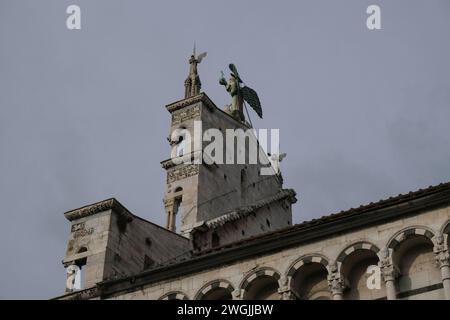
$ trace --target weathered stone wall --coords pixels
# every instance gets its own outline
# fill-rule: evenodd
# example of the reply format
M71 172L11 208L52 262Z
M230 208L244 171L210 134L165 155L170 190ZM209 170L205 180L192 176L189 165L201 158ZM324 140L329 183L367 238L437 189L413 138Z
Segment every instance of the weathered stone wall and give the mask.
M82 287L87 288L106 279L121 277L138 273L142 271L147 267L172 259L189 252L190 248L189 240L152 223L133 215L127 211L113 198L69 213L75 218L70 218L72 223L66 255L63 261L66 267L72 264L81 265L85 281ZM78 212L82 212L78 217Z
M84 287L90 287L101 281L104 277L106 257L106 249L109 237L111 214L112 210L108 209L95 215L85 217L72 221L66 254L63 263L67 266L73 264L79 264L83 265L82 270L85 280Z
M187 169L183 170L191 173L181 178L180 177L181 171L179 167L175 167L169 171L175 171L176 178L167 183L164 200L166 207L166 214L170 214L167 212L172 209L172 205L170 202L177 198L181 198L181 204L175 217L176 221L174 225L180 227L175 231L187 235L186 233L194 226L197 220L196 213L197 212L198 200L197 190L199 182L198 173L199 165L195 164L187 164L182 166ZM167 223L169 226L169 221ZM182 191L175 191L180 190Z
M228 244L236 241L279 229L289 227L292 223L291 203L284 199L274 202L269 205L261 207L237 220L228 222L223 225L214 228L210 228L203 232L199 232L192 235L195 242L194 248L197 250L205 250L216 246ZM213 234L217 239L217 243L213 245Z
M106 278L114 278L138 273L157 264L170 260L187 253L190 249L190 244L188 240L178 235L149 222L134 216L132 220L128 221L124 229L120 230L120 216L113 214L111 218L111 226L107 248L105 271Z
M239 207L252 204L260 200L271 196L277 193L281 188L281 181L275 176L260 175L261 164L249 164L248 158L246 158L246 164L237 164L237 154L241 152L248 156L249 152L247 143L244 150L238 150L237 141L234 145L234 164L220 164L216 166L202 166L200 170L199 181L199 204L200 202L198 217L199 221L212 219ZM203 130L214 129L219 129L225 138L227 129L235 129L248 130L249 128L238 122L227 114L218 109L213 109L203 108L201 116L203 125ZM224 141L223 148L224 161L225 163L226 145L226 141ZM203 147L204 148L211 142L204 142Z
M187 237L192 229L206 221L220 216L242 206L250 205L265 198L272 196L281 190L281 181L276 175L270 176L260 174L261 164L249 164L248 158L248 144L239 149L235 142L234 147L234 155L245 153L247 157L245 164L239 164L235 161L231 164L222 163L207 165L202 160L202 164L195 164L195 160L202 157L201 153L211 142L207 140L197 146L193 140L190 146L191 155L187 155L191 160L192 164L173 164L170 159L163 162L163 166L167 171L167 181L164 199L168 217L167 226L173 226L173 219L177 220L175 224L179 225L177 231ZM172 133L176 130L182 129L187 130L192 138L196 138L194 121L202 122L200 134L209 129L219 129L225 139L227 129L233 129L249 130L246 125L236 120L212 104L205 94L179 101L167 109L171 112L172 118L169 135L172 139ZM175 217L169 218L176 209L172 202L177 198L183 199ZM224 139L223 144L223 162L226 162L226 142ZM177 146L177 141L170 140L173 155ZM263 157L268 162L267 156L262 152ZM235 240L240 238L237 234ZM277 227L276 223L272 227Z
M223 288L224 292L229 292L234 299L250 298L249 293L258 296L255 287L261 293L258 297L320 299L369 299L386 298L390 279L395 283L395 296L399 299L441 299L445 298L440 268L443 264L437 264L435 260L439 250L447 246L448 237L443 231L450 221L450 206L437 207L393 221L332 236L322 240L303 244L299 246L255 257L193 274L185 274L180 277L154 283L137 288L132 292L117 294L110 299L166 299L172 297L195 299L206 297L209 291ZM368 289L367 280L370 275L366 271L369 265L380 264L382 273L380 289ZM275 280L278 288L272 288ZM440 239L441 234L444 240Z

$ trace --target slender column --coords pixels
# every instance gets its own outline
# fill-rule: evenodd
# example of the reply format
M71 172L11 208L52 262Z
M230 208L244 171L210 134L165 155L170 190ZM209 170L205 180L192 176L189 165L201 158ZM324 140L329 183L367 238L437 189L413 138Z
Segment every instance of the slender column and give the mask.
M450 266L449 259L450 257L448 251L446 252L441 252L439 259L440 261L440 266L442 281L444 289L445 295L446 300L450 300Z
M333 300L343 300L343 292L345 287L342 280L340 279L336 279L332 280L330 284L329 284Z
M340 273L338 269L338 267L336 263L334 263L329 265L328 270L329 271L328 278L328 282L330 290L332 297L333 300L343 300L343 294L345 287L345 282Z
M445 237L439 236L435 239L434 251L436 256L435 257L436 260L441 272L441 278L443 285L446 300L450 300L450 256L448 248L445 243L444 238Z
M166 209L166 229L169 229L171 221L169 220L171 220L170 217L170 211L167 211Z
M164 204L167 217L167 220L166 229L173 231L175 231L175 225L174 212L174 208L175 202L173 198L172 199L168 199L164 200Z
M387 300L396 300L397 293L395 283L398 273L393 265L387 267L383 267L381 270L385 283Z
M396 287L396 279L399 273L398 268L394 265L392 257L392 253L388 248L383 248L379 254L379 265L383 279L385 282L386 294L387 300L396 300L397 296Z
M171 211L170 214L170 221L169 230L175 232L176 230L175 215L173 211Z

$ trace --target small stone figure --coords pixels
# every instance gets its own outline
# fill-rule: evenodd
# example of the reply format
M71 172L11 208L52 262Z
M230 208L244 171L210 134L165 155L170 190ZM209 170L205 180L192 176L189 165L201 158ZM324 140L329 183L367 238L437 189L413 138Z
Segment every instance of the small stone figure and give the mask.
M197 68L198 65L207 54L206 52L202 53L197 56L196 53L196 48L194 43L193 53L189 59L190 69L189 74L185 81L185 98L191 97L199 94L201 89L201 83Z
M268 153L269 159L276 174L280 174L280 162L288 155L285 153L273 153L275 154Z

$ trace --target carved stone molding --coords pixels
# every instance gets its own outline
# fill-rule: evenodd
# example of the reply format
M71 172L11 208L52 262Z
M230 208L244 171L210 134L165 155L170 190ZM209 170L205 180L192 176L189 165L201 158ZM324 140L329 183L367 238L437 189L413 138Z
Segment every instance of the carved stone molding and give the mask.
M105 200L73 210L64 213L65 217L70 221L80 219L101 212L109 210L113 210L115 212L119 214L131 215L131 213L121 204L114 198L109 199Z
M180 165L187 164L195 164L202 163L202 157L203 155L201 151L193 151L191 152L183 155L183 156L175 158L168 159L160 162L163 169L167 170ZM178 161L173 161L176 159Z
M163 200L165 208L166 207L171 207L174 203L174 198L169 198L171 199L165 199Z
M449 250L445 250L438 253L437 253L435 258L437 263L440 268L445 267L450 267L450 255L448 251Z
M395 281L395 280L399 275L399 271L398 269L393 262L392 258L392 254L390 250L388 248L384 247L385 248L382 248L378 254L379 259L379 263L378 264L380 268L384 281Z
M395 281L395 279L399 276L399 272L397 268L394 265L390 264L392 265L387 265L380 268L383 278L386 281Z
M271 204L277 201L287 200L291 203L295 203L297 200L295 191L292 189L283 189L274 195L263 199L251 205L243 206L235 209L230 212L225 213L220 216L206 221L205 223L207 228L205 230L204 225L202 225L194 228L198 231L201 232L220 227L229 222L236 221L245 217L253 213L258 209ZM224 194L219 196L220 197L229 195L232 192L228 192Z
M167 174L167 181L168 185L170 183L196 175L199 173L199 165L189 164L191 165L185 165L181 167L178 167L168 171Z
M337 294L342 295L344 291L345 287L344 280L338 277L333 278L328 280L330 290L333 296Z
M74 291L63 296L59 299L66 300L87 300L95 298L99 296L100 294L98 287L94 287L90 288L78 291Z
M279 295L280 293L280 298L283 300L295 300L295 296L289 288L280 288L278 291Z
M450 256L447 245L446 244L442 235L439 235L433 238L434 247L433 250L435 254L436 264L437 262L438 267L442 268L445 267L450 267Z
M328 269L329 273L327 277L329 287L332 294L333 295L342 295L345 289L345 282L339 271L338 265L335 261L328 266Z
M279 282L278 280L279 286L278 293L280 294L280 298L283 300L294 300L295 297L290 288L291 281L292 277L283 275L283 276L280 277Z
M171 113L172 113L185 107L200 102L204 103L204 104L208 109L212 110L217 109L217 108L210 98L204 93L203 92L195 96L172 103L173 104L166 105L166 109Z
M447 247L445 243L444 237L441 235L437 235L432 239L434 246L434 252L439 252L445 250L447 250Z
M172 125L176 125L189 120L197 118L200 118L200 104L197 104L191 107L192 108L177 111L172 114Z

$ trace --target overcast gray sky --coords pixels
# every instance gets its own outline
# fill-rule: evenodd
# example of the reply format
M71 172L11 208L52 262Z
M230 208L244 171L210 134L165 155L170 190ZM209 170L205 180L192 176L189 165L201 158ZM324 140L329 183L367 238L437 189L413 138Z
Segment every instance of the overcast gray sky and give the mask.
M253 113L253 124L259 128L280 128L282 149L289 154L282 164L285 186L297 190L299 201L293 209L295 223L394 195L450 180L450 44L450 0L439 0L217 1L59 0L0 0L0 298L48 298L64 293L65 275L62 263L70 226L62 214L67 210L114 196L136 214L160 224L164 224L163 196L165 173L158 162L169 157L167 138L170 117L163 106L183 97L183 83L188 71L187 61L195 40L199 49L209 53L199 67L204 90L220 107L229 102L227 94L217 82L221 70L226 70L228 63L235 62L248 85L258 91L266 117L259 121ZM70 31L66 28L66 7L71 4L80 5L82 12L82 30ZM366 28L366 8L372 4L381 5L382 30L370 31Z

